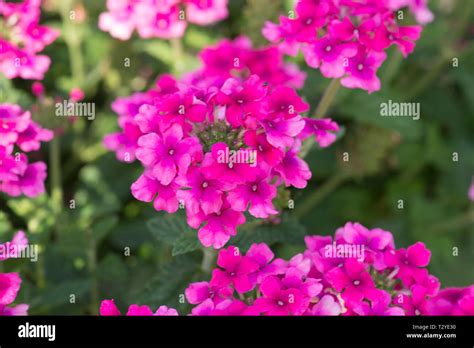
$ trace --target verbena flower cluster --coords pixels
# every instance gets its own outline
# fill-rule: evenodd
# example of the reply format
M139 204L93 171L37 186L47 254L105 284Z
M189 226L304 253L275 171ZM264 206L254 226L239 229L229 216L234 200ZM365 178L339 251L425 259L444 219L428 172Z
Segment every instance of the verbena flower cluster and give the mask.
M116 101L113 108L120 114L119 121L124 132L109 136L104 140L107 147L117 150L119 158L132 160L136 157L144 166L145 172L132 186L132 193L139 201L154 202L155 209L175 213L182 205L186 207L188 225L199 230L198 236L202 244L207 247L221 248L236 232L236 227L245 223L244 211L257 218L267 218L278 213L273 204L279 186L304 188L311 175L308 165L298 155L303 140L313 136L322 148L328 146L335 140L339 128L337 124L329 119L314 120L301 115L310 108L298 95L294 89L279 82L295 83L289 72L279 59L278 51L268 50L242 50L235 61L232 48L242 46L244 42L233 43L225 41L218 48L205 50L202 55L204 61L213 61L224 53L227 61L236 62L237 75L231 78L232 65L222 65L212 74L205 74L210 65L205 63L202 70L189 76L187 82L177 82L170 76L161 77L154 90ZM269 76L271 83L254 74L255 70L267 75L271 70L279 74L274 80ZM265 59L269 63L275 61L280 65L263 68L256 62L260 57L258 52L263 52L259 64ZM207 78L196 84L188 83L203 73Z
M212 24L224 19L228 16L227 0L107 0L107 7L108 11L101 14L99 18L99 28L104 31L108 32L115 38L122 40L128 40L136 29L140 37L145 38L157 38L168 39L182 37L187 27L187 22L204 26Z
M28 308L28 304L21 304L13 306L12 304L15 300L21 285L21 279L18 273L14 272L15 273L0 273L0 316L27 315ZM14 236L11 242L0 244L0 249L2 252L0 255L0 261L5 261L8 257L16 257L22 250L26 248L28 241L24 232L19 230Z
M419 39L422 29L420 25L399 25L403 16L403 12L395 13L393 12L407 6L414 12L417 19L423 24L433 19L424 1L414 0L374 0L366 1L344 0L339 1L331 0L299 0L294 11L287 17L281 16L279 24L267 22L263 30L264 36L270 41L279 45L284 53L295 56L301 49L308 65L313 68L319 68L323 76L330 78L341 78L341 84L348 88L360 88L366 90L370 93L379 90L381 86L380 80L377 76L377 71L387 57L386 51L391 45L396 45L405 57L414 50L415 42Z
M232 77L242 79L247 78L251 75L257 75L272 86L279 85L286 85L296 88L301 88L306 77L305 73L301 72L296 65L285 63L282 55L276 47L266 47L258 49L253 49L249 38L242 36L232 41L227 39L223 40L215 46L211 46L203 49L199 56L203 67L187 74L183 78L181 82L187 85L192 85L203 89L220 88L226 80ZM104 143L107 148L116 152L118 160L126 162L132 162L136 160L135 153L138 146L138 140L143 134L134 119L140 107L150 102L156 96L175 92L177 81L173 76L165 75L160 78L155 87L145 93L136 93L128 97L118 98L112 105L112 110L119 115L118 124L122 131L106 136Z
M41 161L30 163L27 153L39 150L42 142L46 142L51 140L53 136L53 132L43 128L31 119L31 112L22 110L20 106L6 103L8 104L0 104L0 191L12 196L17 196L24 195L30 197L35 197L43 193L45 190L44 182L47 175L47 168L45 163Z
M217 267L212 272L211 280L190 284L185 291L186 300L194 306L191 315L326 315L363 316L376 315L380 316L397 315L474 315L474 286L463 288L448 288L440 290L440 281L428 272L427 267L430 261L431 253L421 241L406 248L396 249L392 234L379 228L370 230L358 223L348 223L336 231L335 236L309 236L305 238L306 250L287 261L277 258L265 243L253 244L244 255L238 248L231 246L218 252ZM115 310L103 311L108 305L109 301L103 301L101 314L118 314Z
M178 312L174 309L166 306L160 306L154 313L147 305L140 305L134 304L130 305L126 314L128 316L177 316ZM113 300L102 300L99 311L101 316L118 316L122 314L115 304Z
M41 0L26 0L19 2L7 2L0 0L0 70L6 77L11 79L18 77L25 79L34 79L39 80L44 78L44 74L49 68L51 61L49 57L39 54L45 47L53 42L58 36L59 32L48 27L39 25Z

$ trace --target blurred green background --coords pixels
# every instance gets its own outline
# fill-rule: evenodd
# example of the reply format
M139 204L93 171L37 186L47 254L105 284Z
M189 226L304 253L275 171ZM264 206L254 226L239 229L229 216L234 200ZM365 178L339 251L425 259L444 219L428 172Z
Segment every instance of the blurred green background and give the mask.
M54 117L54 106L44 106L35 113L35 118L45 127L60 129L61 135L34 157L48 161L48 194L35 199L0 197L0 239L6 242L19 228L27 231L30 242L40 244L41 254L37 264L26 260L10 260L0 264L1 271L19 271L24 281L17 303L30 303L30 314L97 314L100 300L113 297L122 309L132 303L173 306L185 315L188 309L179 296L190 281L210 279L202 265L203 253L199 248L195 232L186 227L183 215L168 216L155 212L151 205L135 201L130 193L130 185L141 173L140 165L121 163L101 145L104 135L117 130L117 117L109 107L114 98L150 88L159 74L168 72L177 73L172 47L164 40L143 40L135 36L130 41L122 42L97 29L97 17L105 8L105 1L46 0L44 4L43 22L62 30L62 35L44 51L54 61L44 81L48 95L65 97L72 87L80 86L86 91L86 101L96 103L96 119L92 122L82 119L72 124L63 118ZM361 90L340 89L328 115L345 127L345 134L330 149L314 150L306 157L314 175L307 189L291 191L296 209L283 213L281 225L244 226L233 243L245 249L253 242L264 241L272 245L278 256L287 258L304 249L303 236L313 234L330 235L348 221L358 221L370 228L379 227L393 232L397 247L405 247L416 241L424 241L432 252L430 271L440 279L444 287L474 284L474 203L469 201L467 194L474 170L474 0L431 0L430 7L436 15L435 21L426 26L413 54L405 60L393 47L379 74L382 80L382 90L371 95ZM267 44L260 33L264 20L274 20L289 7L289 0L230 0L230 18L212 27L198 27L190 25L184 38L184 70L189 71L199 66L197 54L204 46L243 34L250 36L256 46ZM29 109L34 102L30 92L31 81L1 79L2 102L16 102ZM407 117L380 117L380 104L389 100L421 102L421 119L417 121ZM316 70L307 69L301 57L296 59L308 74L305 87L300 93L315 108L329 82ZM80 16L78 21L67 20L71 8ZM54 167L61 173L60 183L54 183ZM130 57L132 67L124 68L123 60ZM350 161L343 162L344 152L349 153ZM453 256L453 247L459 248L459 256ZM68 205L73 198L76 205L74 210ZM453 153L458 153L459 161L453 161ZM453 58L458 58L458 67L453 66ZM403 210L398 207L403 199ZM59 148L60 156L53 154Z

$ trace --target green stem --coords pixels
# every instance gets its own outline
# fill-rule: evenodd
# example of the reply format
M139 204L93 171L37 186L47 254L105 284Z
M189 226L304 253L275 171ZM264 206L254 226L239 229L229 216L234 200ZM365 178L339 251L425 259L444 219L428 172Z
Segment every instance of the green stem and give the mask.
M45 269L44 260L42 257L38 256L38 260L35 264L36 274L36 284L39 289L41 289L45 288L46 284L46 280Z
M54 229L58 235L60 224L60 219L63 209L63 191L62 186L61 163L61 151L60 138L57 134L50 142L50 162L51 196L52 207L55 217L56 224Z
M91 314L96 313L99 307L99 284L97 270L97 257L96 244L90 228L86 228L86 237L88 241L88 246L87 255L88 265L89 271L91 275L91 286L90 293L91 297L90 310Z
M184 52L183 43L181 38L174 38L170 40L170 44L172 49L175 60L174 61L174 69L177 75L179 76L185 71L184 56Z
M216 256L216 252L214 249L210 248L204 248L203 251L203 257L201 265L201 269L206 273L210 273L213 268L214 264L214 260Z
M332 79L330 83L326 89L323 95L321 100L318 105L316 109L314 118L324 118L336 95L341 85L340 84L340 80L338 79Z
M385 70L385 72L382 80L383 80L384 85L390 82L395 76L399 69L399 68L403 61L403 56L398 50L394 50Z
M304 201L296 208L294 213L296 217L300 218L310 211L315 206L338 187L345 182L348 177L347 173L339 173L333 176L317 189L310 193Z
M62 19L64 39L68 49L68 53L71 67L71 73L73 78L75 82L79 87L83 87L84 78L85 74L84 61L82 52L81 47L81 38L77 30L69 17L69 13L72 8L74 1L69 0L65 0L61 2L61 17Z
M327 112L332 104L339 89L341 85L339 79L333 79L328 86L325 91L316 109L315 113L314 118L324 118ZM300 152L300 157L303 158L308 154L313 145L314 145L315 141L314 137L310 137L303 143L302 148Z

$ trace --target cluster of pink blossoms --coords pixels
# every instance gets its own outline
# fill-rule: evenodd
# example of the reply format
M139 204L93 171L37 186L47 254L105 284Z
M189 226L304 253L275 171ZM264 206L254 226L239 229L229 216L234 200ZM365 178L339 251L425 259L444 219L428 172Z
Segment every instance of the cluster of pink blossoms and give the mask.
M126 314L128 316L177 316L178 312L174 309L166 306L160 306L154 313L148 306L144 305L141 306L134 304L130 305ZM113 299L111 300L102 300L99 311L101 316L120 316L121 313L115 304Z
M406 248L396 249L391 232L377 228L370 230L358 223L348 223L336 231L334 239L330 236L307 236L305 240L307 249L302 253L295 255L288 261L277 258L265 243L253 244L244 256L234 245L218 252L217 267L212 272L212 280L190 284L185 291L186 300L194 306L191 314L199 316L247 315L369 316L410 315L474 315L474 285L464 288L448 288L440 290L440 281L426 270L432 253L420 241ZM120 314L111 300L104 300L101 306L101 315L116 315ZM153 315L152 311L146 306L131 305L128 315ZM169 314L176 315L176 311L162 306L154 315Z
M407 248L395 249L392 233L377 228L370 230L357 223L347 223L344 227L337 229L334 240L331 236L309 236L305 239L307 248L303 253L295 255L288 261L274 258L274 254L265 243L253 244L244 256L237 248L231 247L220 251L217 262L218 267L213 271L210 282L193 283L185 291L188 302L196 306L192 310L192 315L357 315L361 316L376 315L474 315L474 286L461 289L452 288L439 291L440 282L426 270L431 254L421 241Z
M46 164L42 162L29 163L29 160L25 153L17 151L18 149L24 152L30 152L39 150L42 142L50 141L53 136L53 132L43 128L31 119L31 113L28 111L23 111L18 105L10 104L0 104L0 191L12 196L17 196L24 195L30 197L35 197L41 194L45 191L44 182L46 178Z
M399 25L394 11L406 6L415 13L415 17L422 23L430 21L432 16L423 0L366 0L362 1L350 0L299 0L293 13L288 17L281 16L279 25L267 21L263 31L264 36L270 41L278 44L281 50L287 54L296 55L301 48L308 65L313 68L319 68L323 76L330 78L341 78L341 84L348 88L360 88L366 90L370 93L379 90L381 86L380 81L376 74L378 69L387 57L385 50L395 44L405 57L414 50L415 42L419 39L422 29L421 25L407 26Z
M104 31L108 32L115 38L122 40L128 40L136 29L140 37L145 38L157 38L168 39L180 37L184 35L188 22L204 26L212 24L225 19L228 15L228 11L227 6L228 0L107 0L107 4L108 12L102 13L99 18L99 28Z
M105 143L108 148L116 150L119 158L128 162L137 157L146 169L143 174L132 186L132 193L139 201L154 202L155 209L175 213L181 204L186 207L188 225L199 230L198 237L205 247L221 248L236 232L236 227L245 223L244 211L257 218L267 218L278 213L272 202L277 195L277 186L304 188L311 174L307 164L297 156L303 140L313 135L321 147L329 146L336 138L335 133L339 131L338 125L329 119L319 120L301 117L310 108L290 86L278 83L295 83L285 66L278 59L277 51L259 50L267 60L276 60L281 65L264 68L256 62L259 56L249 48L235 61L231 55L226 59L246 66L236 65L235 72L232 65L222 66L200 83L192 84L195 77L210 69L208 64L193 76L187 76L187 82L178 83L170 76L161 77L154 90L116 101L112 107L120 114L119 122L124 132L106 137ZM202 55L204 60L215 60L222 52L232 55L232 49L244 44L225 41L218 48L205 50ZM256 75L250 75L256 70L263 74L272 70L280 74L273 80L269 75L267 81Z
M0 316L27 315L28 305L26 304L21 304L14 306L10 306L15 300L20 289L21 279L18 273L0 273ZM4 261L10 257L16 257L22 250L26 248L28 241L23 231L18 231L14 236L11 242L0 244L0 261Z
M43 79L45 73L49 68L51 61L49 57L39 54L45 47L53 42L58 36L59 32L48 27L39 25L40 11L41 0L25 0L21 2L7 2L0 0L0 70L6 77L11 79L18 77L25 79Z
M202 89L220 88L228 78L232 77L240 79L245 79L252 75L257 75L272 86L285 85L296 88L302 88L306 77L305 73L300 71L296 65L284 63L282 55L276 47L266 47L258 49L253 49L249 38L242 36L232 41L227 39L223 40L215 46L205 48L200 54L202 68L190 73L183 77L181 83L198 87ZM118 98L112 105L112 110L119 115L118 124L122 131L105 136L105 146L109 149L116 152L118 161L131 162L135 161L135 152L138 146L138 140L143 134L134 118L141 106L147 104L156 97L176 91L177 82L172 76L166 75L160 78L155 88L143 93L136 93L128 97Z

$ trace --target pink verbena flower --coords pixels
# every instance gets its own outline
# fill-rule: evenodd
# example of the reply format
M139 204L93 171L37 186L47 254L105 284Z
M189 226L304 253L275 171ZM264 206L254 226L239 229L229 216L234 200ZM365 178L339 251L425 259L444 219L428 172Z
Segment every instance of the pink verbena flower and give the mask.
M257 49L252 47L251 41L248 37L240 36L232 41L227 39L221 40L217 45L204 48L199 55L202 63L203 67L186 75L184 79L185 82L195 84L202 87L209 86L216 86L221 87L226 80L231 77L245 79L252 75L257 75L263 80L274 86L285 85L296 88L301 88L306 77L305 73L299 70L298 66L294 64L284 62L282 53L275 47L265 47Z
M194 228L198 228L198 238L205 247L212 247L216 249L220 249L228 242L231 237L236 235L237 231L237 227L245 223L246 220L244 214L233 209L226 199L217 212L213 212L209 214L199 212L195 214L188 212L188 224Z
M112 37L122 40L128 40L136 29L140 37L145 38L151 38L155 37L165 39L175 38L183 36L187 26L187 21L203 26L213 24L224 19L228 16L227 4L228 0L117 0L107 0L107 7L108 11L101 14L99 18L99 29L110 33Z
M470 286L465 288L447 288L442 290L434 297L428 301L427 308L430 315L474 315L474 286Z
M218 256L217 263L222 269L215 269L212 273L211 285L223 287L232 285L238 293L244 293L251 290L255 287L255 283L252 282L250 275L258 270L259 268L258 264L249 257L241 255L239 250L234 247L230 247L224 250L221 250Z
M374 282L367 271L365 265L353 259L347 259L342 268L334 268L327 274L326 278L334 287L339 292L341 292L344 300L350 303L356 303L369 296L371 292L375 287Z
M377 228L370 230L357 223L348 223L336 232L336 240L344 242L347 247L355 247L361 244L365 245L369 253L377 252L385 253L384 249L395 250L395 255L404 256L410 248L409 255L417 251L423 262L414 262L409 271L413 273L411 285L398 279L399 267L386 265L382 268L377 268L373 258L365 257L358 261L357 258L337 255L324 257L325 248L334 246L332 236L306 236L307 250L294 256L288 261L274 257L272 250L264 243L252 244L246 254L241 254L237 247L230 247L221 251L217 262L220 267L213 270L211 281L191 284L186 293L189 302L196 305L192 311L193 315L353 315L367 316L434 315L472 315L474 310L474 286L463 288L450 288L439 291L440 285L439 280L422 267L428 263L423 258L428 254L420 242L407 249L394 249L393 237L390 232ZM232 292L232 287L236 289L236 293Z
M43 128L38 124L31 120L31 115L29 111L23 111L19 106L12 104L0 104L0 191L12 196L16 196L25 195L29 197L35 197L41 194L45 191L44 182L46 178L46 164L42 162L30 163L27 155L16 150L18 149L25 152L30 152L39 150L42 142L50 141L53 136L53 132Z
M18 3L4 3L0 4L0 25L2 28L2 33L0 39L0 71L9 79L19 77L23 79L31 79L40 80L44 78L44 74L49 68L51 61L49 57L37 54L50 44L58 37L59 32L48 27L39 25L40 9L41 1L35 1L25 0Z
M168 308L167 306L161 306L157 309L155 313L146 305L141 305L133 304L129 306L126 316L177 316L178 314L176 310L172 308ZM113 299L109 300L102 300L99 311L101 316L120 316L121 313L115 304Z
M279 25L267 21L263 30L263 35L270 41L278 45L282 52L294 56L302 49L308 66L319 69L323 76L329 78L341 78L342 85L348 88L361 88L371 93L380 89L380 81L376 74L378 69L386 58L385 50L392 45L396 45L405 57L415 49L415 42L419 39L422 29L421 25L411 26L402 26L393 13L407 6L421 24L425 24L433 19L424 0L351 1L321 0L299 0L289 17L280 17Z
M171 182L167 185L161 184L150 172L142 174L137 181L132 184L131 189L132 195L138 200L145 202L152 202L153 200L154 208L158 211L164 210L169 213L174 213L178 210L179 202L176 194L178 190L178 186L175 182Z
M341 314L342 310L341 306L338 300L334 296L330 295L325 295L320 298L318 298L316 303L312 307L306 314L308 315L321 316L336 316Z
M132 195L140 201L153 202L155 209L174 213L179 207L185 208L188 225L198 230L198 238L204 246L220 249L237 233L237 227L245 222L245 212L257 218L267 218L280 212L274 204L279 186L303 188L311 176L309 166L299 156L301 148L301 135L309 119L303 118L301 114L307 111L309 107L293 89L286 85L271 85L255 74L248 77L229 77L228 66L223 69L225 78L202 84L191 82L180 83L167 76L160 77L156 86L149 91L116 100L112 108L118 113L121 132L107 136L104 142L107 147L115 151L119 160L130 161L137 157L144 169L142 176L132 185ZM340 128L333 122L323 122L317 135L324 147L335 140L328 139Z
M395 247L392 234L390 232L379 229L370 230L358 223L347 223L344 227L337 229L335 237L336 243L341 244L345 243L358 245L364 248L364 258L366 263L373 264L375 269L380 270L387 268L384 262L384 253L390 250L394 250Z
M255 278L254 281L259 284L267 277L270 275L273 275L279 273L279 268L277 264L270 262L274 259L274 254L268 246L264 243L257 244L252 244L247 253L246 256L250 258L257 263L259 267L255 273L250 276L253 278Z
M18 273L0 273L0 316L22 316L27 315L27 311L29 307L27 304L21 304L14 306L11 305L15 300L20 289L21 283L22 281ZM25 249L28 243L25 233L22 231L18 231L13 237L12 241L0 245L1 252L0 261L3 261L10 257L14 258L19 256L18 253Z
M276 188L268 182L268 173L263 170L257 174L256 179L245 184L240 184L229 192L228 199L231 206L238 211L245 211L248 209L249 213L255 217L260 218L265 218L278 213L274 208L272 201L276 196L277 192Z
M320 147L324 148L330 146L336 139L336 133L339 132L340 128L337 123L329 119L318 119L304 118L305 122L305 126L299 136L301 139L305 139L311 136L314 136L316 141Z
M209 282L197 282L191 284L186 288L185 292L186 298L190 304L194 304L194 305L202 303L208 299L211 299L215 303L219 303L232 296L234 290L229 286L222 287L210 284Z
M273 276L268 276L262 283L259 290L262 292L263 296L257 299L254 305L259 311L268 315L301 315L306 310L310 300L306 298L300 289L296 288L285 288L280 279Z
M406 249L392 250L385 252L384 262L387 266L392 268L396 267L398 269L397 278L401 279L406 286L409 286L416 282L416 279L420 268L425 267L429 264L431 255L431 253L422 242L418 242Z
M402 307L407 315L413 316L424 315L428 314L428 304L427 289L419 285L415 284L410 289L411 295L402 294L398 296L400 296L397 300L393 301L398 305Z
M201 157L202 150L200 145L198 139L193 137L183 138L183 129L177 124L175 124L160 135L153 133L148 134L141 137L138 142L139 147L136 152L137 158L146 166L151 167L154 176L159 180L161 184L166 185L170 184L176 177L178 173L185 173L194 159Z

